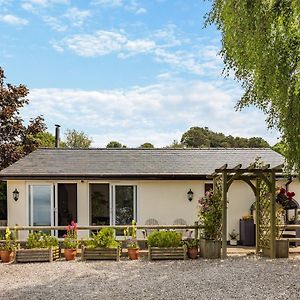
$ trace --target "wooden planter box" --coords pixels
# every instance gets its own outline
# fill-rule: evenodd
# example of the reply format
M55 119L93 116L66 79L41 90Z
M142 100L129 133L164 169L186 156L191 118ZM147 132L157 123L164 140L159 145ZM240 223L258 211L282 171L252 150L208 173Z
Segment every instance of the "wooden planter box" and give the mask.
M289 256L289 242L286 240L276 240L276 258L288 258ZM263 248L262 251L262 255L265 256L270 257L270 249L266 248Z
M114 260L119 261L120 259L120 247L116 248L89 248L82 246L81 258L83 261L88 260Z
M51 262L59 258L60 258L60 248L58 247L50 247L52 248L40 249L19 249L15 250L15 263L20 263L25 262L23 263L30 262Z
M240 241L241 245L246 246L255 246L255 227L254 220L242 220L240 219L239 223Z
M168 260L181 259L186 260L187 256L187 248L185 244L184 246L180 247L173 248L173 247L164 248L152 247L148 247L148 256L149 260Z
M221 242L222 241L200 239L200 257L204 258L205 259L214 259L221 258Z

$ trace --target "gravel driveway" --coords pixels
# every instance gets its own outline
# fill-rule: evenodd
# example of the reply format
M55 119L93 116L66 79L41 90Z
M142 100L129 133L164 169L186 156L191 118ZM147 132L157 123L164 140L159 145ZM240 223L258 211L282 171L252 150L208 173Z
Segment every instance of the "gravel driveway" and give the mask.
M118 263L111 261L82 262L78 260L74 262L58 261L51 263L21 264L0 264L1 284L0 299L132 299L245 299L300 299L300 256L295 256L289 259L282 259L272 260L253 256L230 258L226 260L207 260L169 261L149 262L144 259L137 261L124 260Z

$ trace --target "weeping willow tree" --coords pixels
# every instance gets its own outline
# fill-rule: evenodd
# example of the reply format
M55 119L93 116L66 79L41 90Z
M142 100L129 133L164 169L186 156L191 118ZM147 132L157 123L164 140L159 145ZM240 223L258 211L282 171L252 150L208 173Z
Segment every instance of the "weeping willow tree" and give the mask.
M244 92L243 96L237 104L237 109L241 109L247 106L254 105L263 111L267 116L266 120L269 128L277 128L280 132L286 148L285 154L290 167L295 167L299 174L300 168L300 38L300 0L213 0L212 9L207 18L207 24L215 24L222 34L222 47L221 52L225 65L225 73L234 72L236 79L241 82Z

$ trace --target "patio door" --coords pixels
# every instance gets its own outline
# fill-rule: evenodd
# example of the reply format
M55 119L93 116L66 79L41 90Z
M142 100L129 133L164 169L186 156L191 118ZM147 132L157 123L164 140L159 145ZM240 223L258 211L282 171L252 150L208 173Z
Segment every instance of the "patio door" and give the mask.
M47 184L42 185L29 185L29 222L30 226L54 226L54 189L53 185Z
M112 185L113 199L113 211L112 220L113 225L130 225L133 219L136 220L137 218L137 208L136 210L137 202L136 204L137 187L134 185ZM122 235L122 233L119 234Z

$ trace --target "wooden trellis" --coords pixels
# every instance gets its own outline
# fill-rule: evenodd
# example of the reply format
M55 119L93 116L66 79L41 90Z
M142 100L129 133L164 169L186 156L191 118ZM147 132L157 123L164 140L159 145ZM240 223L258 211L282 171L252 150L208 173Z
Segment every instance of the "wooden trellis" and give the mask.
M256 198L256 253L258 253L264 248L270 249L270 257L275 259L276 255L275 243L276 239L276 213L275 204L276 200L275 189L276 175L282 175L283 164L272 168L268 165L264 165L257 163L255 163L246 168L242 168L241 164L229 169L227 164L215 170L213 174L214 188L222 188L222 258L227 258L227 208L228 204L227 195L230 185L236 180L240 180L246 182L252 189ZM216 184L217 180L221 180L222 184Z

